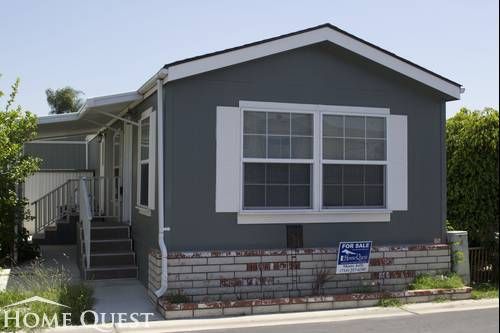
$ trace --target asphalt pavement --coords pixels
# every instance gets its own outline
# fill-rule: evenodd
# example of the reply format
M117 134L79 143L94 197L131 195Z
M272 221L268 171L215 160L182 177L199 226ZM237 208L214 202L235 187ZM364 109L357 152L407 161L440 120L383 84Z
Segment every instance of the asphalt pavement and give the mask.
M460 311L439 313L413 314L410 316L402 316L368 319L361 319L333 322L287 325L260 327L213 330L195 331L199 333L301 333L356 333L371 332L390 333L413 332L472 333L480 333L499 332L499 312L497 307L492 309L487 309Z

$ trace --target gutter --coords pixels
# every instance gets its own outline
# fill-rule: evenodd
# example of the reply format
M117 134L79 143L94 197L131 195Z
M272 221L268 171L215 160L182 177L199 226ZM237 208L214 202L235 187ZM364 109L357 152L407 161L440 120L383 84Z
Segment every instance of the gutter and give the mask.
M162 68L145 82L137 91L139 94L143 95L151 89L154 88L157 83L157 82L160 78L163 81L167 76L168 71L164 68Z
M157 146L158 186L158 243L161 254L161 275L160 288L154 292L157 297L161 297L167 292L168 286L168 255L167 246L165 238L165 232L169 228L165 228L164 209L164 197L165 192L164 183L164 176L165 172L164 167L164 128L165 130L164 121L163 92L163 81L167 76L167 71L162 68L154 77L157 88L157 107L158 111L157 116Z

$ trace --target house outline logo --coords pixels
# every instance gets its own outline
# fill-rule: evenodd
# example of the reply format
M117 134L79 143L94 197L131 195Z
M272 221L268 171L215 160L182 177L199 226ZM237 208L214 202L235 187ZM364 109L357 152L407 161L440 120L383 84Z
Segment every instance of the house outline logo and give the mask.
M345 249L341 251L343 254L348 255L354 255L358 254L347 249Z
M69 306L62 304L56 302L39 296L34 296L29 298L28 298L18 302L13 303L3 307L2 309L13 308L11 307L19 306L24 304L28 304L34 302L40 302L52 305L57 306L68 308L70 308Z

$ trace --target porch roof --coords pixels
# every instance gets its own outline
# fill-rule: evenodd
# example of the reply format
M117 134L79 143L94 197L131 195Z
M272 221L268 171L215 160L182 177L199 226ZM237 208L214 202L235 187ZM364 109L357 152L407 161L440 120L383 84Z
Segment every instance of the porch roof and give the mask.
M88 99L78 112L72 113L43 116L38 118L38 132L37 139L43 139L81 135L94 134L102 128L106 126L112 120L133 103L142 99L142 95L135 91L119 94L103 96Z

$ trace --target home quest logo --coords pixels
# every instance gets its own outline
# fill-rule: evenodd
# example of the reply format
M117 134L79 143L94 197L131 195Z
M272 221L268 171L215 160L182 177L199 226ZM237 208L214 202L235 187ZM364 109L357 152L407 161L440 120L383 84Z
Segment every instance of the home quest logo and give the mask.
M52 314L40 313L31 311L30 305L36 302L69 309L70 307L39 296L34 296L24 300L10 304L0 308L0 318L3 319L4 329L12 328L21 329L48 328L63 327L71 326L74 321L71 312L54 313ZM114 331L111 329L106 329L104 325L100 327L96 325L104 324L113 325L127 323L138 326L147 327L150 319L155 313L122 313L118 312L114 313L100 313L90 310L83 312L77 322L82 326L91 327L98 331L107 333Z

